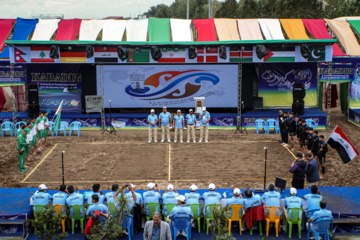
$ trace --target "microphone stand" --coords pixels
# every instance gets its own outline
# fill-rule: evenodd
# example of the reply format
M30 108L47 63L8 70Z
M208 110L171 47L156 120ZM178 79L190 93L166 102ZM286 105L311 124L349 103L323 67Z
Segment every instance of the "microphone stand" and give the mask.
M111 109L111 100L109 100L109 113L110 113L109 117L110 125L107 126L105 130L104 130L102 134L105 132L109 132L110 134L114 133L116 136L116 131L112 124Z

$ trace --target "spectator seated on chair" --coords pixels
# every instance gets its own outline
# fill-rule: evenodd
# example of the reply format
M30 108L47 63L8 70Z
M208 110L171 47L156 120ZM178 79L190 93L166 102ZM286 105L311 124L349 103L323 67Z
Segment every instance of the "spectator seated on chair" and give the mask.
M196 185L192 184L189 189L190 189L190 193L185 193L185 195L184 195L186 199L187 205L194 204L199 204L200 202L201 196L198 192L197 194L196 191L198 188ZM198 211L198 216L200 216L200 207Z
M85 200L87 200L87 204L91 204L92 202L92 197L93 195L97 195L99 198L99 203L103 204L105 199L105 195L103 195L103 193L101 191L100 186L101 188L100 184L94 184L92 188L93 188L93 193L90 193L85 196Z
M132 195L132 199L126 198L127 200L127 214L131 215L131 212L134 206L137 199L136 195L133 188L132 189L131 184L126 184L124 185L123 185L122 189L118 189L114 196L115 207L117 208L118 207L119 201L115 201L121 196L121 192L127 187L131 193Z
M134 227L137 232L140 232L142 229L142 213L144 205L143 204L142 194L136 192L136 185L132 184L130 184L131 188L134 190L136 197L136 201L133 210L133 217ZM131 191L129 191L124 195L129 199L127 200L131 201L133 200L133 196Z
M95 194L93 195L92 196L92 202L94 204L90 206L87 210L86 215L90 217L96 211L98 211L102 213L107 214L108 212L108 208L103 204L99 203L99 196ZM103 223L105 220L105 218L102 217L101 220Z
M53 205L64 205L65 207L66 203L66 200L70 194L68 192L66 189L66 185L60 185L60 189L58 190L61 190L57 193L53 195Z
M84 231L85 239L89 239L89 235L91 235L93 230L94 229L92 228L100 223L101 216L105 216L103 217L108 218L109 216L108 214L104 214L98 211L95 211L89 219L87 223Z
M48 189L45 184L41 184L38 189L38 191L36 191L32 197L31 197L33 201L33 205L47 205L49 204L49 200L51 200L54 198L48 193L46 193L47 188Z
M313 212L317 211L315 210L320 210L320 206L319 204L323 197L321 196L317 186L316 185L312 185L314 186L311 186L311 194L304 195L303 198L307 200L307 203L308 207L306 213L307 217L310 218Z
M191 208L186 206L186 200L185 196L181 195L177 197L176 198L178 206L175 206L172 210L170 214L167 218L168 223L171 225L171 219L179 217L187 217L191 216L191 218L193 218L193 214ZM180 231L178 229L177 235L178 237L181 233L184 237L187 237L186 231L184 229L180 234Z
M308 221L310 229L315 230L313 231L318 231L318 229L316 225L311 223L323 220L331 220L333 219L331 211L325 209L327 204L325 200L321 200L319 204L320 208L321 209L313 213L311 217Z
M70 206L77 205L82 205L84 204L83 195L78 193L75 193L75 188L71 185L67 187L67 190L70 195L68 196L66 200L66 204L70 210ZM81 208L80 211L80 217L83 217L84 215L84 208ZM70 212L72 218L76 217L75 216L72 208Z
M169 184L167 187L167 189L163 195L162 194L163 205L163 209L162 213L164 217L166 217L171 213L168 213L166 204L177 204L178 200L177 202L176 198L179 197L179 194L176 189L172 184Z
M297 191L294 187L290 188L290 197L286 198L285 199L285 205L283 211L283 222L287 222L286 221L287 218L291 219L292 217L292 213L291 208L301 208L302 206L302 199L298 197L297 196ZM299 212L299 217L298 215L299 219L301 215L301 212ZM287 209L291 209L289 211L289 216L287 210ZM285 231L285 228L284 229Z
M160 204L159 201L161 197L160 185L150 182L147 186L148 189L149 190L143 193L144 207L146 207L147 208L143 211L147 214L145 215L148 216L150 215L150 210L148 206L145 205L148 203L158 203L159 205L157 206L156 207L156 212L160 211ZM155 192L155 187L157 187L157 189Z
M119 185L117 184L113 184L112 187L112 191L105 194L105 198L107 202L108 205L110 205L110 203L114 202L114 196L119 188Z
M208 189L209 187L209 192L205 192L202 196L202 199L203 197L205 204L204 213L205 215L205 209L208 204L219 204L221 199L222 198L220 193L216 192L215 191L216 188L214 184L212 183L210 183ZM208 218L210 214L210 212L209 208L207 211L208 213Z
M233 195L232 198L227 200L226 203L225 208L227 209L229 206L234 205L240 205L244 206L245 204L245 200L242 198L240 189L239 188L235 188L233 191ZM243 208L239 214L240 219L241 218L244 218L245 214L245 212ZM242 221L242 231L246 230L245 227L245 221ZM232 216L232 209L230 208L229 214L229 218L233 217Z
M152 215L153 220L149 221L148 220L145 224L143 238L145 240L172 240L170 225L167 223L163 221L161 221L162 216L160 212L154 212L153 217Z
M275 185L272 183L271 182L268 186L268 188L269 192L264 193L262 197L262 198L265 202L265 206L270 207L280 207L280 202L281 196L279 192L275 192ZM279 216L279 212L277 209L276 216ZM266 214L269 215L269 213L267 210Z
M247 200L245 202L245 212L250 208L263 205L264 202L260 195L254 195L250 190L246 190L245 193L246 198L247 196Z
M266 220L263 205L263 199L258 195L254 195L250 190L246 190L245 193L246 198L247 196L247 200L245 202L245 215L246 225L249 230L252 226L252 223L258 221Z

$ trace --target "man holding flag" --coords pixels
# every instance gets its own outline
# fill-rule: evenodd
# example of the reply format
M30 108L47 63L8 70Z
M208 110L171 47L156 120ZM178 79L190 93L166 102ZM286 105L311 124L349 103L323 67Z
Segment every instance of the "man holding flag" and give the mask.
M359 155L358 151L355 147L340 128L339 126L336 126L333 131L329 137L327 141L328 144L337 151L340 157L344 163L348 163L349 162L354 158Z
M55 123L53 129L52 127L52 132L55 132L59 130L61 126L61 113L63 102L63 100L62 100L53 118L54 119L56 117Z

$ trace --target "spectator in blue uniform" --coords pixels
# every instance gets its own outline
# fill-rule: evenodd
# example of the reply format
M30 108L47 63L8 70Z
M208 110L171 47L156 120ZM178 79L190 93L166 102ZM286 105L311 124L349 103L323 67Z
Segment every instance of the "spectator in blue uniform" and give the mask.
M265 202L265 206L270 207L279 207L280 209L280 202L281 196L279 192L275 192L275 185L272 183L271 182L268 186L268 192L264 193L262 197ZM276 213L277 217L280 214L278 210L277 209ZM269 213L268 209L266 212L267 216Z
M91 204L92 202L92 197L93 195L97 195L99 198L99 203L103 204L105 199L105 195L102 194L104 193L102 193L100 188L100 184L94 184L93 187L93 192L88 194L85 196L85 200L87 200L87 204Z
M151 109L151 113L148 117L147 122L148 120L148 124L149 138L148 143L151 143L152 139L154 139L154 142L157 143L157 128L158 118L156 114L155 116L155 110L153 109Z
M92 203L93 203L87 210L86 215L89 216L93 216L91 215L95 213L95 211L98 211L104 214L108 214L108 207L107 207L103 204L99 202L99 196L95 194L93 195L92 196ZM105 220L105 219L102 215L101 220L103 223Z
M53 205L64 205L65 207L66 203L66 199L67 199L69 195L67 190L66 189L66 185L61 185L60 187L60 191L57 193L53 195ZM64 208L63 211L65 210Z
M315 224L312 223L323 220L331 220L333 219L332 212L328 210L324 209L326 208L326 202L325 200L321 200L319 204L320 208L320 210L313 213L313 214L311 217L308 221L309 225L310 223L310 228L316 231L318 231L318 226Z
M166 131L167 135L168 142L171 142L170 137L170 129L169 131L171 115L168 111L167 113L167 107L165 106L163 107L163 111L159 116L159 120L162 131L162 138L161 142L164 142L165 134Z
M242 198L240 189L238 188L236 188L233 190L233 194L232 198L227 200L226 203L225 207L227 208L232 205L240 205L244 206L245 204L245 200ZM246 215L245 214L244 207L239 213L239 217L242 218ZM242 223L241 230L244 231L246 230L245 225L245 221L242 221ZM232 216L232 210L230 207L229 214L230 219Z
M220 193L216 192L215 191L216 188L214 184L212 183L210 183L208 189L209 187L209 192L205 192L202 196L202 199L203 197L205 204L204 213L205 215L205 208L207 211L209 217L210 214L210 209L205 207L209 204L220 204L220 201L222 197Z
M196 185L192 184L189 189L190 189L190 193L185 193L184 197L185 195L187 205L195 204L199 204L200 202L201 196L198 192L197 194L196 191L198 188ZM197 215L200 216L201 212L200 214L201 204L198 209Z
M179 195L179 194L176 189L172 184L169 184L166 191L162 196L163 204L163 209L162 213L164 217L167 217L169 213L168 213L166 204L177 204L178 201L176 199Z
M175 206L172 210L170 214L167 218L169 224L171 225L171 219L173 219L179 217L188 217L193 218L193 214L191 208L187 206L186 205L186 200L185 196L181 195L180 195L176 198L178 205L179 206ZM178 231L177 234L178 237L181 233L184 237L187 237L186 232L184 229L182 232ZM192 222L192 219L191 220Z
M145 208L144 210L146 214L146 216L149 216L150 212L149 211L149 207L145 205L148 203L159 203L159 205L156 206L156 212L159 212L160 209L159 208L160 204L159 201L161 199L161 195L160 186L161 185L150 182L147 186L148 189L149 190L143 193L144 208ZM153 191L155 190L155 187L157 187L157 191Z
M317 186L315 185L314 184L311 188L311 194L304 195L303 198L307 200L307 203L308 207L306 213L307 217L311 217L312 213L313 213L318 210L320 210L320 206L319 204L322 199L323 199L322 196L321 196Z
M301 208L302 206L302 199L298 197L297 196L297 191L295 188L291 188L290 191L290 197L286 198L285 199L285 206L283 210L284 214L285 217L291 219L292 219L292 211L290 210L293 208ZM289 211L289 215L287 215L287 209L290 209ZM301 216L301 212L299 212L299 217Z
M49 204L49 200L51 200L54 198L48 193L46 193L47 188L48 189L45 184L41 184L38 189L31 198L32 198L33 202L33 205L47 205Z
M68 186L67 190L70 195L66 200L66 204L70 210L71 216L72 217L74 217L74 212L71 206L76 205L82 205L82 207L80 209L80 216L83 217L84 215L84 208L83 203L84 205L83 195L78 193L75 193L75 191L74 187L70 185L71 186Z
M249 208L256 207L262 205L263 205L264 202L260 195L254 195L250 190L246 190L245 193L246 198L247 196L247 200L245 202L245 210L246 212Z
M107 202L107 205L111 204L110 203L114 202L114 196L118 189L119 189L119 185L117 184L113 184L112 187L112 191L109 192L105 194L105 198Z

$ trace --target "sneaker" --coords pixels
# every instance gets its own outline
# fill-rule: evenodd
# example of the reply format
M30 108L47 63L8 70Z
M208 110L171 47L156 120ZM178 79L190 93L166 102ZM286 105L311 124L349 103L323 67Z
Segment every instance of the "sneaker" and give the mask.
M162 139L161 142L162 144L164 141L164 139Z
M244 231L246 231L246 229L247 228L243 227L241 229L242 233Z
M189 143L191 141L189 140L186 142Z
M196 140L194 140L193 143L196 143Z
M25 170L19 170L20 173L25 173Z
M196 228L194 221L192 224L192 228L196 229L194 228Z
M148 143L151 143L151 141L148 141Z
M123 234L127 236L128 236L128 232L125 230L123 230Z
M203 142L201 141L203 140L199 140L199 143Z
M174 143L177 143L177 140L175 140Z
M183 141L180 141L180 143L183 143Z
M186 238L187 238L187 235L185 230L182 231L182 236Z
M285 225L282 225L280 226L282 231L285 231Z
M153 141L156 143L157 143L157 140Z
M206 143L208 143L208 140L205 140Z
M168 142L171 143L171 141L172 140L168 139Z
M179 237L181 234L180 230L177 230L176 237Z

